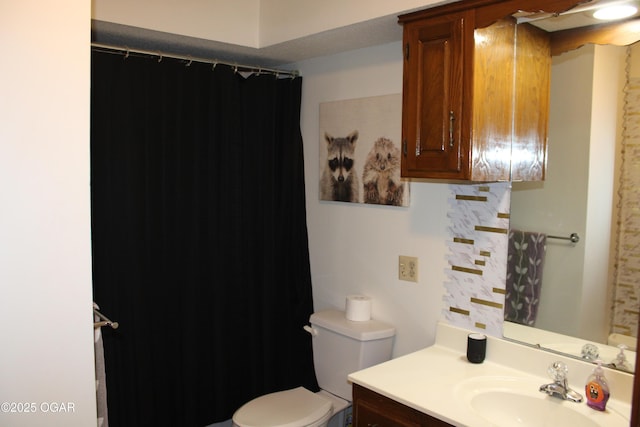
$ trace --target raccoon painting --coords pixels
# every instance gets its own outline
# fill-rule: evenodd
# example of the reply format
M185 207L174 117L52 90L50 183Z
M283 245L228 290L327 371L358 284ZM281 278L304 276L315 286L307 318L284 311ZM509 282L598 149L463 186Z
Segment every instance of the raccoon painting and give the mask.
M354 168L354 159L355 147L358 136L358 131L354 131L347 136L335 138L325 132L325 140L327 144L327 161L324 168L320 182L320 191L322 200L327 200L351 202L359 202L359 181Z
M392 141L386 138L379 138L375 142L367 157L363 170L364 203L392 205L398 206L402 205L404 188L400 178L400 150L394 145Z

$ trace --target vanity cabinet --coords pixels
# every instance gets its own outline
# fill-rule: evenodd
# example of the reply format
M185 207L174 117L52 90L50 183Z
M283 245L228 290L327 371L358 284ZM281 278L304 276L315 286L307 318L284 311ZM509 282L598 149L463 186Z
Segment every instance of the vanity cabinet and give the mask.
M353 422L355 427L415 427L419 426L434 427L447 427L451 425L379 394L357 384L353 384Z
M491 1L469 0L399 16L399 21L403 26L404 65L403 69L402 152L401 168L403 177L477 181L538 181L544 179L548 120L551 60L549 34L529 24L517 24L512 14L531 6L531 1ZM544 1L536 2L536 11L562 11L572 6L571 1Z

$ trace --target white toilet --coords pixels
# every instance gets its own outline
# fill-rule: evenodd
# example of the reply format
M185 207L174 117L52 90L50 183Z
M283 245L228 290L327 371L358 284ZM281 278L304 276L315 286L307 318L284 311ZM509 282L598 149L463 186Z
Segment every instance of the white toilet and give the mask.
M261 396L245 404L235 412L232 419L233 425L241 427L322 427L327 425L330 418L349 406L352 399L351 385L347 380L348 374L386 361L391 358L395 330L392 326L375 320L363 321L353 321L347 320L343 311L335 310L327 310L312 314L310 318L311 327L304 327L312 336L313 355L316 375L321 391L314 393L302 387Z

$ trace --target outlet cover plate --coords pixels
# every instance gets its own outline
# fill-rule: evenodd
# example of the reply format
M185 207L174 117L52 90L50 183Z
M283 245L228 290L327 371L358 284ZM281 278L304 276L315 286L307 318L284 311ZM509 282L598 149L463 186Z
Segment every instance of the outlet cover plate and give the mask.
M398 278L405 281L418 282L418 257L403 256L399 256L398 273Z

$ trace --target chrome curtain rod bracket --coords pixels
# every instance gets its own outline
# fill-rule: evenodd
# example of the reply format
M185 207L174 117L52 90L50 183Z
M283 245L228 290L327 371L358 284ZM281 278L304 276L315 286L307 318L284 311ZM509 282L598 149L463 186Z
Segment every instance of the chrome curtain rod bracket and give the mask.
M104 315L96 309L94 307L93 311L95 315L99 317L102 320L98 322L94 322L94 329L99 328L104 326L108 326L112 328L113 329L117 329L119 326L118 322L115 322L111 320Z

